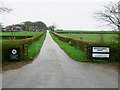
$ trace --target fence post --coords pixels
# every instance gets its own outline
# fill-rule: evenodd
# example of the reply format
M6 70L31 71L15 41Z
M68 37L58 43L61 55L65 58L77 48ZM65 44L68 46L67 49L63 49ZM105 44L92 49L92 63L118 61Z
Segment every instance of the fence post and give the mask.
M91 58L91 48L92 46L90 42L88 45L88 56L89 60L93 60Z
M84 57L87 61L88 60L87 55L87 45L85 45L84 48Z
M28 44L25 44L24 47L24 57L27 57L28 55Z
M91 45L90 42L87 46L87 43L84 48L84 56L86 60L92 60L91 57Z
M23 49L23 42L19 42L20 46L20 60L24 60Z

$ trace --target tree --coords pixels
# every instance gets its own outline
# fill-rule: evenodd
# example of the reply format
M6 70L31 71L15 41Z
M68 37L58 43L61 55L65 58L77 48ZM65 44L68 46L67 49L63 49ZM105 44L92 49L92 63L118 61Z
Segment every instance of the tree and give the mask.
M104 6L104 10L102 10L98 12L95 13L97 18L100 20L101 20L107 23L107 25L111 26L118 31L119 31L118 36L118 42L120 42L120 2L114 3L112 2L108 5Z
M27 21L26 22L22 22L21 24L10 25L5 28L8 28L9 29L15 26L16 28L17 26L22 28L22 30L26 30L30 29L32 32L33 29L46 30L48 29L45 23L44 23L40 21L35 22Z
M38 28L38 29L42 29L47 30L48 29L46 25L46 24L41 21L37 21L37 22L32 23L32 26L34 26Z
M0 21L0 33L2 31L2 27L3 27L2 23Z
M0 2L1 3L2 3L0 7L0 13L7 12L8 13L12 11L13 9L3 6L2 7L3 2Z
M56 29L56 25L54 24L52 25L51 25L47 28L50 30L54 31Z
M29 26L33 23L30 21L26 21L25 23L24 21L25 29L29 29Z
M0 6L0 13L3 12L7 12L8 13L12 11L12 9L6 7Z
M116 59L120 60L119 59L120 45L120 1L116 3L111 2L109 5L104 6L104 10L98 11L100 12L95 13L97 16L97 18L106 22L107 22L108 25L113 27L115 30L117 27L118 35L118 49L117 47L118 51L116 52L117 54Z
M103 21L107 22L108 25L111 25L118 28L119 30L120 26L120 19L118 14L119 14L118 10L119 4L118 3L114 3L112 2L108 5L104 6L104 10L101 10L101 11L94 13L98 16L96 16L99 20L103 20Z
M7 12L8 13L12 11L13 9L3 6L0 6L0 13ZM0 21L0 30L2 30L2 23Z

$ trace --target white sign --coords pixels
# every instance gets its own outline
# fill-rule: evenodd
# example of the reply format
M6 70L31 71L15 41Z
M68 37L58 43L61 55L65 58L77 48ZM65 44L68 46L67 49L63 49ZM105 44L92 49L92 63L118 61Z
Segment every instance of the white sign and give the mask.
M92 50L94 52L110 52L110 48L108 47L93 47Z
M97 58L109 58L109 54L104 54L98 53L94 53L93 52L92 57Z
M17 50L15 49L13 49L12 52L13 55L17 54Z

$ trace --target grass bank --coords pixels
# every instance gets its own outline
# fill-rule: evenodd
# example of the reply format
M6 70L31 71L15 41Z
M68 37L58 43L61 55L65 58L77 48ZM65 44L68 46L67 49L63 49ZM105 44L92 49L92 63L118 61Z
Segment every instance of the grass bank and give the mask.
M71 44L60 41L56 36L51 33L50 33L53 39L56 43L59 43L57 44L61 47L60 48L64 50L68 55L69 56L73 59L80 62L107 62L103 60L95 60L91 61L89 60L85 60L84 56L84 52L78 48L71 46Z
M35 42L28 46L28 56L25 61L29 61L35 57L37 55L38 55L42 46L46 36L46 32L44 35L40 37L38 41Z

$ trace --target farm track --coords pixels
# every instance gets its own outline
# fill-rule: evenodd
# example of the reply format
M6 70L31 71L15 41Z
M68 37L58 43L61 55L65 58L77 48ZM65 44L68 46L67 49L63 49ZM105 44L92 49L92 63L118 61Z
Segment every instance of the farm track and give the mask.
M27 65L17 70L13 70L4 72L3 75L3 81L2 79L3 84L3 88L118 88L118 72L114 71L115 70L108 69L92 64L83 63L77 62L72 59L62 50L60 48L53 40L50 35L48 31L46 37L40 53L33 63Z

